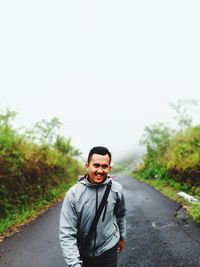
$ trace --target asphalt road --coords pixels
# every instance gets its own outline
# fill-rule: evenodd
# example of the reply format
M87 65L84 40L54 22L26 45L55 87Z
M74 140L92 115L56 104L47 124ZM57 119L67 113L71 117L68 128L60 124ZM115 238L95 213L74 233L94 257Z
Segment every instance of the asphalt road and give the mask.
M119 256L119 260L118 267L196 267L200 267L200 227L190 221L186 216L183 210L174 202L169 200L147 185L134 180L129 177L120 177L116 179L123 185L127 208L127 236L125 249ZM61 251L58 238L59 217L61 206L61 202L37 219L25 227L18 233L0 243L0 267L66 267Z

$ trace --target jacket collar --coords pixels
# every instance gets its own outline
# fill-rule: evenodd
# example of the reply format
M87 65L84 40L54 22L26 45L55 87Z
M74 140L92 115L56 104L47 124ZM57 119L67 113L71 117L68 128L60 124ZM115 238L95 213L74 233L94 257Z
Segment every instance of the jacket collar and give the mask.
M110 176L106 176L108 177L103 181L105 182L98 184L94 184L89 181L88 176L89 175L85 175L85 176L80 177L78 181L83 184L84 184L89 187L95 188L99 188L103 187L111 180Z

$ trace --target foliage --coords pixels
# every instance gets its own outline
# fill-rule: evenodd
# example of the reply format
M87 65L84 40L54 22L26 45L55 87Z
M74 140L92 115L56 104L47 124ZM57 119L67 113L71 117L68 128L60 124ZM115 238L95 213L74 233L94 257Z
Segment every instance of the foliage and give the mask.
M42 196L37 198L37 200L27 205L16 206L16 207L10 210L6 217L2 218L1 217L0 226L0 234L6 233L6 231L8 228L10 233L10 231L12 226L16 226L13 228L15 229L22 226L21 225L25 222L30 219L36 218L38 215L42 213L51 206L55 203L58 201L56 200L63 198L66 192L70 187L73 183L64 183L57 186L48 190L45 195Z
M195 185L200 185L200 125L191 128L192 118L186 109L186 106L192 106L197 105L197 101L191 100L179 100L177 104L170 104L177 113L176 119L179 127L179 131L171 129L163 123L159 123L146 127L143 135L141 139L141 143L146 146L146 153L144 157L144 167L141 171L145 177L153 177L157 175L165 179L169 176L180 182L186 182Z
M58 137L57 136L57 132L61 125L61 123L60 121L56 116L49 121L44 120L44 119L40 121L35 124L33 132L35 135L35 136L39 141L42 145L47 145L49 146L53 144L54 138Z
M169 127L162 123L158 123L150 126L145 127L144 132L145 132L142 137L141 140L141 144L146 145L147 149L147 152L149 156L149 158L154 157L155 157L155 154L159 156L161 154L166 151L166 149L170 141L173 134L173 132Z
M77 156L81 155L80 151L79 150L74 148L71 144L71 139L66 139L65 137L61 136L57 136L54 146L54 148L55 148L59 151L64 155L69 154L67 155L73 156Z
M188 129L184 132L179 133L172 141L169 146L168 150L164 157L167 164L167 167L174 179L196 185L200 185L200 129L200 125L193 127Z
M156 178L169 179L170 177L170 175L166 168L157 163L157 164L153 162L151 163L149 163L148 168L145 168L141 171L140 172L141 177L145 178L146 179L158 179Z
M200 224L200 206L198 205L193 205L190 210L191 215L192 217L196 222Z
M11 109L6 109L5 111L1 111L0 116L0 128L5 130L6 128L10 129L10 125L11 123L15 118L17 114L16 112L9 110Z
M16 113L6 109L6 112L0 115L0 215L1 219L6 218L11 214L13 214L22 207L28 207L40 198L49 199L50 195L55 196L47 192L49 192L61 185L70 183L72 181L82 172L82 167L78 161L72 157L77 154L77 151L66 138L59 136L62 145L58 146L58 137L56 132L60 125L61 124L58 119L54 118L48 122L44 121L38 123L36 128L40 133L40 143L34 142L32 137L25 136L17 132L13 127L11 121L15 118Z
M177 103L171 103L169 104L176 113L176 115L174 118L177 122L178 127L179 131L183 131L188 128L191 127L192 127L192 116L189 112L188 109L189 107L193 107L198 105L198 101L193 99L188 100L180 99L182 100L178 100Z
M199 203L196 205L188 204L178 198L177 193L179 191L183 191L193 195L200 200L200 125L192 126L192 117L187 108L196 106L198 101L190 100L180 100L175 104L170 104L176 113L175 119L177 123L178 129L173 130L161 123L154 124L154 125L145 127L145 132L141 139L141 143L146 146L146 153L142 164L136 166L134 170L134 177L138 177L173 199L185 205L190 214L194 220L200 223L200 208Z

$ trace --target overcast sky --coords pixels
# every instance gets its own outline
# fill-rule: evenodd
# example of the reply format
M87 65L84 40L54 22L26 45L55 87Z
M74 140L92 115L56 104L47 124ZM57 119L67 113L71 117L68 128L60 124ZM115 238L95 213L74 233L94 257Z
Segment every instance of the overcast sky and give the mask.
M57 117L63 122L63 134L67 137L71 137L73 145L81 150L85 158L91 146L98 145L109 146L115 160L131 151L136 154L139 140L143 133L144 127L158 121L168 122L172 120L174 114L168 103L175 102L179 99L200 99L200 1L173 0L163 1L148 0L98 1L59 1L39 0L32 1L10 0L0 2L0 109L7 107L18 112L19 124L29 127L37 121Z

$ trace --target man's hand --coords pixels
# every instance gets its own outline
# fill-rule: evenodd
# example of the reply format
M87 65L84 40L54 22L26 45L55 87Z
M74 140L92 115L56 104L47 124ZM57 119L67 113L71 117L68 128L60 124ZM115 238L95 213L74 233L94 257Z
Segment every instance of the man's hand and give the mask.
M124 246L124 242L125 244L124 240L119 240L118 243L117 249L117 253L119 253L123 250Z

